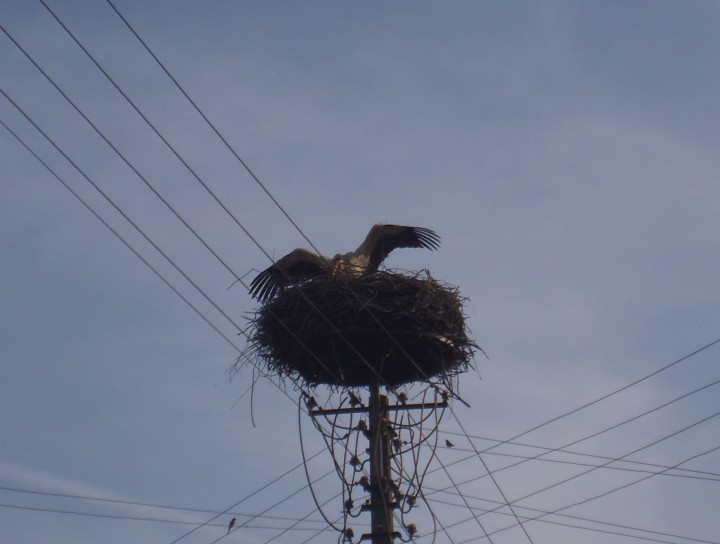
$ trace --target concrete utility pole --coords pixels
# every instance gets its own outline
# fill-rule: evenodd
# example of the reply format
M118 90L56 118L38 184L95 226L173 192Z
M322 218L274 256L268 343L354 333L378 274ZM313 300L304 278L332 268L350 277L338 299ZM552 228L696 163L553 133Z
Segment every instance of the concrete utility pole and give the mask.
M390 462L391 454L391 442L389 434L388 401L386 396L380 394L380 386L377 381L370 385L369 404L368 408L369 428L370 509L371 513L371 533L363 535L362 539L370 539L373 544L392 544L395 537L400 535L394 532L393 523L393 511L396 506L392 492L392 478Z

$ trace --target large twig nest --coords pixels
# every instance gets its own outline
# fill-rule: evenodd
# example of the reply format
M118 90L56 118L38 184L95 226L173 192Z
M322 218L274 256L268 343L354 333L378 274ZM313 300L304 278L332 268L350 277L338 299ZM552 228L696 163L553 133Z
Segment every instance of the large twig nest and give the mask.
M394 386L415 381L425 381L438 376L447 377L468 370L476 346L467 336L463 311L463 301L457 289L440 284L426 272L412 275L389 272L379 272L365 276L330 276L314 279L286 289L259 308L251 322L249 355L260 362L265 370L302 385L326 384L343 387L366 386L378 380L381 385Z

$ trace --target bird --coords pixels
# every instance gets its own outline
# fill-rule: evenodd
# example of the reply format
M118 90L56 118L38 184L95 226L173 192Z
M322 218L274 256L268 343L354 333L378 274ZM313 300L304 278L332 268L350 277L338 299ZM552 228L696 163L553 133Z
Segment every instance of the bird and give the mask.
M234 516L229 523L228 528L228 535L236 523L237 520Z
M369 492L371 489L371 484L368 477L366 476L362 476L355 485L360 485L363 489L364 491Z
M319 407L314 397L310 395L303 391L302 395L305 400L306 405L308 410L311 410Z
M303 248L296 249L279 259L272 265L258 274L251 282L249 291L252 297L263 303L267 301L284 288L316 277L340 274L355 276L370 274L377 271L380 265L393 250L399 248L424 248L437 251L440 245L440 237L433 231L427 228L386 224L376 224L370 230L362 244L356 250L341 254L337 254L331 258L322 256Z
M450 448L454 447L454 443L453 443L449 440L446 439L445 442L446 447Z

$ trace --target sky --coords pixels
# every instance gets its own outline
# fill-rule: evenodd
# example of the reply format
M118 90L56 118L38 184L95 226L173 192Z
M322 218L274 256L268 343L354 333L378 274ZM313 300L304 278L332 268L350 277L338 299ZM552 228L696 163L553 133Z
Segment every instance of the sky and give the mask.
M386 261L388 268L426 270L467 297L467 327L486 353L458 383L461 397L438 425L440 448L423 450L425 501L404 518L418 525L418 543L720 542L716 510L720 497L720 289L720 131L720 67L720 5L714 2L229 2L112 0L117 12L107 2L6 0L0 4L0 260L0 525L3 542L328 543L339 541L318 512L307 479L328 518L341 516L340 483L318 432L298 409L299 390L256 375L250 366L231 371L245 344L241 331L258 306L240 283L289 251L312 244L328 255L356 248L374 222L430 227L443 238L440 251L397 250ZM123 22L121 14L218 131L228 148ZM133 104L134 108L54 18L53 12ZM365 514L352 521L357 536L369 530ZM233 515L239 527L226 534Z

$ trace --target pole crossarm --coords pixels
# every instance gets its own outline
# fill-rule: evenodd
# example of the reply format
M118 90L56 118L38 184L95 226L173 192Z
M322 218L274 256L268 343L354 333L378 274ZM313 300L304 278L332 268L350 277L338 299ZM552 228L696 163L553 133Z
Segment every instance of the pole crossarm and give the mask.
M399 541L408 542L417 534L416 524L407 519L421 494L422 484L438 443L438 426L454 395L449 384L445 384L449 391L435 383L429 383L409 402L407 391L386 388L377 380L366 385L368 397L349 389L331 391L327 398L314 398L322 392L301 392L313 425L320 431L333 458L336 470L343 483L343 521L340 540L341 544L394 544ZM359 535L348 525L362 514L370 516L370 530ZM394 404L390 404L388 396L393 398ZM430 447L421 451L423 444Z
M427 403L405 404L388 405L385 409L388 411L413 410L421 410L426 409L447 408L448 404L445 400L437 403ZM369 407L353 407L349 408L327 409L314 409L309 411L309 415L313 417L321 416L347 414L360 413L366 413L369 411Z

